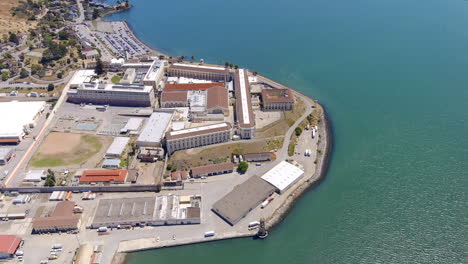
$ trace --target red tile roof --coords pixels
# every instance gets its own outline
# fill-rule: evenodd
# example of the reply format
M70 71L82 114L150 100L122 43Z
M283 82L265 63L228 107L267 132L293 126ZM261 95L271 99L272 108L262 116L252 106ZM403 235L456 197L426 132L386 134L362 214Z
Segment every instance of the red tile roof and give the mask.
M226 163L214 164L210 165L195 167L191 169L193 178L194 177L198 177L198 176L210 173L217 173L225 171L233 171L234 167L233 163L229 162Z
M164 91L181 91L200 90L206 90L213 87L218 86L223 86L224 88L224 83L216 82L213 82L209 83L198 83L178 84L166 84Z
M180 102L187 101L188 99L188 91L168 91L164 90L161 94L161 102Z
M263 89L262 92L262 101L266 103L281 102L294 102L294 97L290 89Z
M180 176L180 172L178 171L174 171L176 172L172 172L171 175L171 179L174 180L178 180Z
M52 228L77 228L80 218L78 215L74 215L73 210L75 206L75 202L69 201L64 201L57 204L53 212L50 217L45 217L37 218L33 220L33 230L37 229Z
M6 253L10 255L13 255L16 251L19 246L20 242L21 244L22 239L16 236L12 235L0 235L0 253Z
M187 180L189 178L189 174L188 171L184 171L186 170L180 172L182 180Z
M85 171L84 171L80 178L80 182L125 182L126 178L127 178L128 172L127 170L87 170Z
M225 87L221 86L214 86L216 87L209 88L207 94L207 109L209 109L215 107L225 108L227 109L229 105L228 100L228 95L227 90Z

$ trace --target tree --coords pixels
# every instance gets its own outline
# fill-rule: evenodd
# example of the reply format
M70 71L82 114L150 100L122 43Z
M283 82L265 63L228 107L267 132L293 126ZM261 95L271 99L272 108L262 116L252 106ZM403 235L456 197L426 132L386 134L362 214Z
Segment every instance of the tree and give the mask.
M225 62L225 66L226 68L229 67L230 63L229 62Z
M239 65L235 65L234 68L237 69L239 68Z
M67 48L65 45L61 44L56 44L52 42L47 42L48 49L44 50L43 56L41 60L42 63L49 63L49 62L63 58L67 53Z
M1 75L2 81L4 81L8 80L10 76L10 72L8 71L3 71Z
M57 72L57 78L62 79L63 77L63 72L59 72L58 74Z
M55 88L54 84L50 83L49 85L48 83L47 90L49 92L50 92L54 90Z
M29 73L26 69L22 68L21 69L20 74L20 78L25 78L29 76Z
M247 171L249 164L247 162L243 161L244 162L240 162L238 166L238 169L239 173L243 174Z
M17 44L19 43L19 40L16 34L15 33L11 33L11 31L9 37L9 42L13 42Z
M100 16L100 11L98 9L94 8L93 10L93 14L92 16L93 20L99 18Z
M58 34L60 40L68 40L70 36L68 32L65 30L61 30Z
M100 58L98 58L96 62L95 71L96 74L99 75L103 74L104 72L104 67L102 62Z
M295 130L295 132L296 136L300 136L302 132L302 129L300 127L296 127Z
M42 70L41 69L41 66L37 64L33 64L31 67L31 74L34 75L38 73L38 71Z
M191 56L191 60L194 61L195 60L195 56Z
M51 187L55 186L56 184L56 180L54 172L50 169L49 170L48 168L47 175L44 186Z

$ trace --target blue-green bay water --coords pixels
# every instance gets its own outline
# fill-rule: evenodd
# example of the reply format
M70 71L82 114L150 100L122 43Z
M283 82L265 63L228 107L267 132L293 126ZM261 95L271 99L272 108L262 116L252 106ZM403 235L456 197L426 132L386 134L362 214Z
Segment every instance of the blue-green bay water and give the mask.
M175 56L195 56L209 62L222 64L226 61L257 71L319 100L328 110L334 128L334 149L328 174L321 184L303 196L282 223L275 228L267 240L239 239L129 254L128 263L191 263L195 264L228 263L468 263L468 2L460 0L245 0L232 1L198 0L158 1L131 0L135 7L126 12L112 15L106 19L128 21L136 35L151 46Z

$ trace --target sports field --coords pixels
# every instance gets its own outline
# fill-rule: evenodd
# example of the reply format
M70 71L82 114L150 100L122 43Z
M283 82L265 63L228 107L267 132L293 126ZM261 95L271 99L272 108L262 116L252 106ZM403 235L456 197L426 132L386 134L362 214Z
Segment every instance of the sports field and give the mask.
M104 145L108 145L108 140L102 137L90 135L67 133L62 133L54 132L49 134L31 160L31 167L57 167L71 165L78 165L84 163L95 156L103 147Z

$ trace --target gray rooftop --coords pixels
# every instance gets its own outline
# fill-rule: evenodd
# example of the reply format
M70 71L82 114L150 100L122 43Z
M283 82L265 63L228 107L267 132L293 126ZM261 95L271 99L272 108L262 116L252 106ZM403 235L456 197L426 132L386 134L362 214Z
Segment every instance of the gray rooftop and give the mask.
M195 199L188 204L183 204L180 200L180 196L174 195L162 195L164 196L115 199L104 199L100 200L94 216L92 226L97 227L99 226L112 225L116 223L127 224L138 222L143 222L152 223L150 222L191 219L200 219L200 209L196 207L201 205L195 203L199 200Z
M234 187L234 189L214 204L212 210L219 215L230 224L234 225L244 217L252 210L273 193L276 189L274 186L268 183L257 176L253 176L241 184Z

